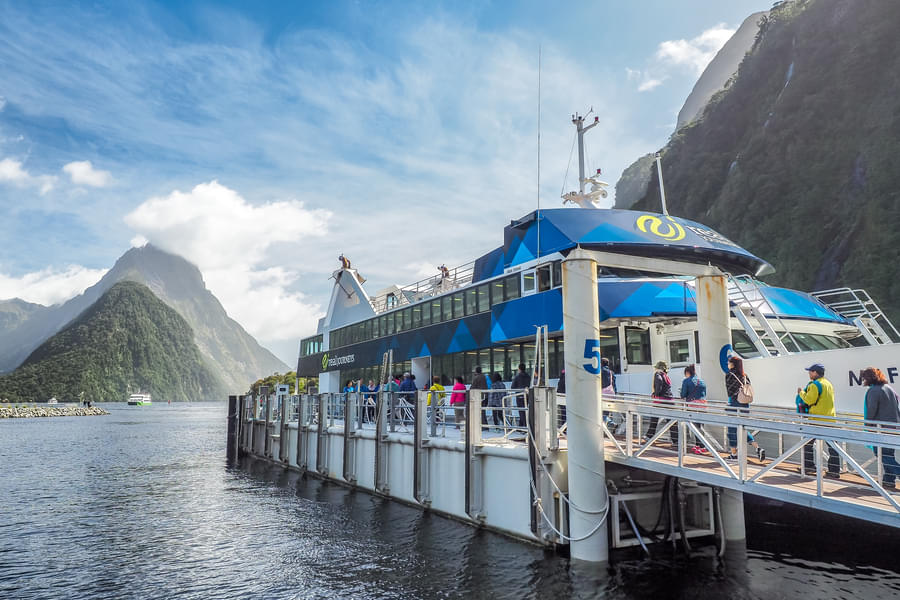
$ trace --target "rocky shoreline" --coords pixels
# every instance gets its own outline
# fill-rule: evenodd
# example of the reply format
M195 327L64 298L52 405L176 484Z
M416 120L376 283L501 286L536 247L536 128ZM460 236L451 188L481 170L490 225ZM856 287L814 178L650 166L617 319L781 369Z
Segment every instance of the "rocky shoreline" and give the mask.
M0 419L7 418L57 417L62 416L91 416L108 415L109 413L103 409L95 406L91 407L81 406L74 404L69 405L63 404L51 404L39 405L35 404L27 405L11 405L0 405Z

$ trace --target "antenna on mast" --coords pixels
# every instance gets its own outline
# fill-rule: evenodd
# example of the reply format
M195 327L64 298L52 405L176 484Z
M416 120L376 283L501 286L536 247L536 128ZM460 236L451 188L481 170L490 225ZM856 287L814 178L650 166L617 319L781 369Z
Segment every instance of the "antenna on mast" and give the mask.
M540 224L541 220L540 207L540 162L541 156L540 152L541 136L541 70L542 48L539 43L538 85L538 103L537 126L537 244L536 257L540 259Z

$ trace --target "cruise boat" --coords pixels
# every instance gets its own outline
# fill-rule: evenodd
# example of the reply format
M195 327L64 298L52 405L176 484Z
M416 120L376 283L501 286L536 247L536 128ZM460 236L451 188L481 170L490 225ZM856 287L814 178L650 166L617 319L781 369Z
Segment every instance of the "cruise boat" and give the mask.
M723 348L717 363L724 368L730 353L746 358L745 369L752 379L758 404L794 407L796 388L809 382L804 368L821 362L835 387L838 411L860 414L864 393L858 372L869 365L882 369L893 383L900 377L900 334L865 291L846 288L808 292L769 285L760 279L775 270L770 264L701 223L667 214L663 199L663 213L594 208L583 186L592 182L595 196L606 184L581 176L581 191L563 197L578 200L575 207L534 210L505 226L501 246L453 270L438 266L436 276L405 286L392 286L369 295L359 274L345 258L333 275L335 282L325 316L319 321L316 335L301 340L297 372L300 377L317 377L319 392L340 392L346 379L380 380L386 353L390 353L394 373L413 372L420 388L436 374L448 383L461 374L469 384L476 365L486 374L497 372L509 383L521 362L533 374L540 361L548 383L553 386L564 366L562 262L574 248L714 266L727 275L731 344ZM667 361L676 390L684 366L700 363L695 279L689 277L598 266L599 342L601 355L610 360L619 392L649 394L654 363ZM582 117L575 117L581 155L583 128ZM725 390L710 389L710 398L725 400ZM536 328L546 326L546 343L535 337Z
M129 396L127 403L131 406L137 406L150 405L152 404L151 397L151 393L134 393Z

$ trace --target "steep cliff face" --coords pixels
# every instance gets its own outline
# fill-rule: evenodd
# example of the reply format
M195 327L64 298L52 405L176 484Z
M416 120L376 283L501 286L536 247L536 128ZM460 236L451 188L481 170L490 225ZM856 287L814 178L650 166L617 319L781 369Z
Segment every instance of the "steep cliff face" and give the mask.
M91 306L108 290L119 281L134 281L145 285L160 299L179 313L191 327L199 350L207 363L227 385L230 390L243 391L261 375L276 372L286 372L289 368L262 346L235 321L229 317L220 303L206 287L197 267L180 257L148 245L141 248L132 248L123 255L99 282L80 295L59 306L33 308L9 327L0 330L0 372L10 371L15 368L40 344Z
M753 45L761 24L768 21L768 12L757 12L746 18L734 34L719 51L700 76L678 114L676 131L700 117L712 97L726 86L737 71L746 53ZM624 171L616 185L615 208L628 209L646 194L653 163L653 154L648 154L638 159Z
M701 119L677 131L663 152L663 168L669 212L708 224L751 251L769 260L778 270L768 281L807 290L846 286L867 288L895 321L900 312L900 278L895 276L900 255L900 170L896 166L900 140L900 3L826 0L783 2L763 20L759 36L731 85L712 99ZM658 180L654 169L646 193L633 208L656 211L659 206Z
M0 377L0 398L15 402L44 401L51 397L66 401L121 402L126 400L129 393L140 391L151 392L157 401L190 401L219 399L227 392L223 383L207 365L196 346L191 328L177 312L164 304L146 287L134 282L123 281L115 284L94 303L61 331L44 342L13 373Z

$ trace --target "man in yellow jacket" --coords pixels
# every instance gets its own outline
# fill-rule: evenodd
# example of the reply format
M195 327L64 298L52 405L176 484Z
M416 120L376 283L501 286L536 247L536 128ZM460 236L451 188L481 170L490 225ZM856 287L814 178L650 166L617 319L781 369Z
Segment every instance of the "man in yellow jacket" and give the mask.
M807 412L812 415L836 416L834 400L834 389L832 383L824 377L825 369L822 364L817 363L806 368L810 380L805 389L797 388L797 394L798 406L805 407ZM826 478L840 478L840 456L834 448L828 445L828 464ZM803 451L804 459L804 467L807 474L811 474L816 472L814 453L815 440L810 440L804 447ZM831 421L831 419L817 418L810 418L819 421Z

